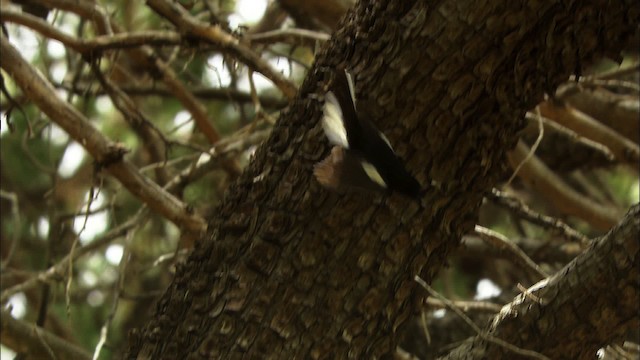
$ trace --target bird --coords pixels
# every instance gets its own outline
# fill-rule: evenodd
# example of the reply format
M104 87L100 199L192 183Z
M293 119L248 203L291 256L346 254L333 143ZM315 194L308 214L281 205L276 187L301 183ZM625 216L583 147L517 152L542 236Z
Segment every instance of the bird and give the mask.
M354 188L383 191L389 193L397 192L411 198L418 199L421 193L420 183L407 171L402 160L395 152L386 136L376 128L374 124L357 110L355 88L353 78L347 69L340 70L336 68L329 89L324 96L323 114L321 120L323 130L330 143L333 147L329 155L314 166L314 175L319 183L328 189L335 190L343 188Z

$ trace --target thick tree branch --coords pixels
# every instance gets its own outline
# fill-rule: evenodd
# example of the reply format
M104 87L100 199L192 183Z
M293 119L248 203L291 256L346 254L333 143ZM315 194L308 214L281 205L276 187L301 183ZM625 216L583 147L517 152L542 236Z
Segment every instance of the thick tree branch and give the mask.
M621 223L604 236L594 241L594 245L554 275L531 287L527 293L520 295L501 310L487 330L490 334L517 346L540 352L554 359L585 359L595 357L596 351L609 344L624 340L627 331L637 328L640 324L638 305L640 301L640 284L638 280L640 263L640 245L637 240L640 233L640 205L635 205L626 215ZM450 353L445 359L496 359L511 355L502 348L476 338Z

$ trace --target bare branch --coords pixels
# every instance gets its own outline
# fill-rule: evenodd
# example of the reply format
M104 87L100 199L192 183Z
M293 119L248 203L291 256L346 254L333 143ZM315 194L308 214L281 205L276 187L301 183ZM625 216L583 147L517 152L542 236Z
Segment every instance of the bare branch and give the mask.
M51 358L52 354L56 357L62 359L67 359L88 360L92 358L86 351L51 333L44 329L13 318L9 312L3 309L0 313L1 318L0 325L2 340L2 344L14 350L15 352L30 355L29 358Z
M497 313L501 310L502 306L494 303L483 301L451 301L452 304L460 309L465 312L474 311L493 313ZM444 309L448 308L447 304L441 300L434 297L428 297L425 302L430 307L438 309Z
M552 171L540 160L536 156L532 156L522 167L519 172L519 176L532 186L559 209L566 213L577 216L591 223L595 227L602 229L608 229L615 225L620 216L620 211L598 204L591 200L579 194L569 186L556 174ZM527 146L520 140L515 149L508 154L509 160L514 167L522 161L530 152Z
M588 238L559 219L550 217L536 212L530 208L519 199L494 188L488 198L493 201L498 205L505 207L514 212L519 216L533 223L557 232L568 240L578 242L584 245L590 242Z
M516 245L510 241L503 235L490 229L477 225L475 227L475 233L484 241L488 244L502 250L505 250L514 255L515 262L544 279L549 276L528 256Z
M21 223L21 219L19 207L19 203L18 196L14 193L5 191L0 188L0 198L10 201L11 205L11 214L13 218L13 235L11 239L11 246L0 264L0 270L3 270L6 266L10 264L12 259L15 252L18 247L21 237L20 233Z
M296 45L302 45L310 40L315 41L326 41L330 39L330 35L323 32L314 31L303 29L279 29L260 33L248 34L247 39L253 43L268 44L279 42L283 42Z
M156 12L167 19L172 23L181 31L197 39L203 40L219 46L224 50L228 51L235 57L253 70L260 73L272 81L283 93L287 98L291 99L297 94L297 87L250 49L240 43L240 41L224 31L220 26L203 24L193 17L182 7L173 3L163 0L147 0L147 4Z
M68 269L69 263L88 253L108 244L115 239L125 235L135 227L139 225L141 214L137 215L125 223L113 229L107 233L96 239L89 244L78 248L72 253L67 254L66 256L53 266L44 271L32 276L26 280L3 291L0 295L0 303L4 303L8 298L17 293L22 292L35 286L40 283L48 282L53 278L64 274L66 269Z
M80 144L94 157L98 165L106 169L119 180L130 191L142 200L153 210L161 214L187 232L202 233L205 228L205 221L197 215L188 212L185 205L181 201L165 191L157 184L141 174L135 166L123 158L125 151L121 146L109 140L90 124L88 120L77 110L69 104L58 97L50 83L43 79L29 63L24 59L3 34L1 38L2 60L0 65L16 82L38 107Z
M553 118L555 121L585 137L602 144L609 148L619 162L628 164L638 170L640 165L640 147L620 134L586 114L568 105L562 106L555 105L548 101L540 104L540 109L545 117Z
M242 102L252 102L252 95L248 93L231 88L219 88L199 86L193 86L188 89L193 95L204 100L218 100ZM172 90L165 86L123 85L119 88L131 96L145 96L149 95L168 96L173 96ZM88 84L81 83L73 87L66 83L54 84L55 87L64 89L82 96L97 96L106 94L103 89L93 88ZM286 101L281 98L268 95L258 94L259 100L265 108L281 109L286 106Z
M515 345L519 344L533 350L542 351L554 358L584 359L595 356L597 350L608 344L622 340L630 330L636 329L640 320L637 312L640 301L640 289L637 270L640 263L640 247L638 241L640 230L640 205L636 204L629 211L620 223L606 235L594 241L594 245L552 276L531 287L505 306L486 331ZM467 342L448 355L450 359L469 359L502 358L508 354L501 349L485 342L482 337L476 336L475 340ZM534 331L522 331L522 329L537 329Z
M0 20L22 25L32 29L46 37L63 43L65 46L85 55L98 53L106 50L136 47L147 45L178 45L185 41L180 34L170 31L143 31L132 33L121 33L110 35L100 35L90 39L77 38L61 31L47 22L37 17L3 6L0 15Z

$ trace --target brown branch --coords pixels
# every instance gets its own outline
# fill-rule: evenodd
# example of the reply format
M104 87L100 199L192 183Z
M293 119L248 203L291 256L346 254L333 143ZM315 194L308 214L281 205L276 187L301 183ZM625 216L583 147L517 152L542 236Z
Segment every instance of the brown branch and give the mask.
M2 340L2 344L13 350L17 353L27 355L27 358L42 359L47 359L52 358L52 355L59 359L75 359L80 360L87 359L91 359L91 355L83 349L55 335L40 327L28 324L23 321L13 318L9 312L3 309L0 313L1 318L0 325L0 337Z
M294 45L304 45L309 43L309 41L315 42L316 41L326 41L330 39L330 35L322 32L314 31L303 29L280 29L259 33L248 34L246 37L251 43L268 44L282 42Z
M593 89L588 89L584 84L568 83L558 89L557 96L582 112L597 120L606 126L614 130L619 134L631 140L636 144L640 144L640 123L638 120L639 114L637 93L635 96L623 96L619 95L600 87ZM636 72L638 71L638 65L625 70ZM605 75L604 78L609 79L610 75Z
M568 105L562 106L558 106L548 101L540 104L540 109L544 116L549 118L587 138L605 145L615 155L616 160L633 166L636 170L640 168L640 147L630 140L619 134L615 131L584 113Z
M112 35L114 32L109 18L100 5L96 2L83 0L30 0L33 2L48 8L56 8L72 12L87 20L94 24L96 31L95 33Z
M499 312L502 307L501 305L485 301L450 301L454 306L460 309L464 312L468 312L472 311L492 313L494 314ZM441 300L430 296L425 300L425 304L430 308L441 309L446 309L447 305Z
M614 154L604 145L598 142L586 138L548 118L542 117L545 135L541 145L535 153L548 164L554 170L563 172L572 170L578 167L588 167L613 165L616 163ZM528 122L528 126L523 134L522 138L528 143L532 143L534 135L538 133L537 126L538 120L538 116L528 112L525 117Z
M173 94L185 107L193 116L197 126L212 144L216 143L220 138L219 134L213 127L209 120L205 107L198 101L194 97L182 83L177 78L176 74L166 63L156 56L150 46L142 46L138 51L137 57L142 57L161 74L164 81ZM87 56L94 48L86 46L89 41L81 40L63 33L48 23L34 16L13 11L7 11L7 16L2 18L9 21L14 20L19 23L29 27L45 36L58 40L70 48L75 50ZM107 39L117 37L119 41L124 36L116 35L102 36ZM236 173L240 170L235 169L233 173Z
M109 35L100 35L90 39L77 38L61 31L47 22L38 17L3 6L0 12L0 20L25 26L39 33L48 38L56 40L62 43L67 47L81 54L95 54L107 50L128 48L146 45L179 45L185 42L180 34L170 31L150 31L128 32Z
M69 266L69 263L74 261L80 257L106 245L115 239L125 235L139 224L138 216L134 216L132 219L101 236L85 246L79 247L68 254L54 265L43 271L30 277L18 284L4 290L0 295L0 303L3 303L9 299L9 297L17 293L22 292L35 286L40 283L45 283L51 281L51 279L57 276L64 275Z
M532 156L520 169L518 175L526 182L556 206L555 207L565 213L580 217L597 228L605 230L610 228L615 225L620 216L618 209L606 207L602 205L594 203L591 199L586 198L575 191L569 186L557 175L535 156ZM515 149L508 154L509 161L513 167L518 166L529 152L528 147L520 140Z
M557 263L566 264L583 251L583 247L575 243L552 244L544 243L541 239L529 238L512 238L511 241L528 255L532 259L538 263L546 263L550 264ZM512 262L514 257L510 254L488 244L477 236L471 235L465 235L462 239L462 246L459 251L459 256L463 259L475 259L482 258L492 262L495 259L503 259Z
M157 13L168 20L182 32L194 38L208 42L221 47L223 51L227 51L244 63L252 70L260 73L273 82L283 93L288 99L292 99L296 95L297 91L296 86L283 76L257 54L250 49L240 43L240 41L226 32L218 25L210 25L202 23L190 15L185 9L178 5L164 0L147 0L147 4Z
M221 100L248 103L253 101L251 94L231 88L216 88L199 86L189 87L188 91L197 97L207 100ZM131 96L146 96L150 95L165 96L174 96L170 90L163 86L125 85L121 85L119 89ZM75 88L66 83L54 84L55 87L64 89L81 96L98 96L106 93L103 89L95 88L85 83L76 84ZM263 107L273 109L279 109L283 108L287 105L285 100L269 95L258 95L258 98ZM20 102L19 97L16 101Z
M499 190L493 189L491 193L487 195L488 198L498 205L506 208L512 211L519 216L535 224L551 230L558 233L566 239L570 241L575 241L582 244L586 244L589 242L588 238L559 219L550 217L536 212L530 208L519 199Z
M90 124L88 120L77 110L69 104L58 97L50 83L41 77L38 73L19 53L9 42L3 34L1 40L1 47L2 53L1 66L14 80L27 96L46 114L89 152L98 165L106 169L122 183L128 190L139 198L153 210L161 214L187 232L202 233L206 226L204 220L198 216L188 212L185 205L181 201L165 191L157 184L141 174L135 166L123 158L124 154L122 147L108 139Z
M157 162L166 161L166 147L168 142L163 133L150 121L146 117L142 112L138 105L111 80L103 75L97 62L91 62L90 66L93 74L98 80L109 96L113 104L121 113L123 117L135 132L141 139L145 147L148 151L151 157L151 162ZM169 176L165 168L160 167L156 169L156 179L160 184L164 184L167 180Z
M196 125L203 133L207 138L211 144L215 144L221 138L218 132L211 123L206 109L203 104L196 99L189 91L187 87L179 80L175 73L166 62L160 59L153 51L150 47L145 47L140 50L146 55L147 59L155 68L159 70L162 75L162 80L167 84L167 88L172 90L173 95L179 100L192 115L195 121Z
M490 229L477 225L476 224L474 232L478 236L489 245L498 249L501 251L505 251L510 253L514 262L530 272L534 273L541 278L545 278L549 276L525 253L518 246L501 234Z
M306 26L313 24L317 27L325 28L329 30L336 30L340 19L353 4L356 1L326 0L307 0L303 1L295 0L283 0L279 2L281 7L285 9L296 22L301 25Z
M584 359L594 357L598 349L608 344L624 339L627 331L637 328L639 322L638 307L640 300L640 286L638 282L638 267L640 263L640 247L637 240L640 229L640 205L634 205L620 223L606 235L594 241L594 245L554 275L530 288L527 292L518 296L496 316L488 329L489 333L515 345L542 352L551 358ZM483 341L479 336L457 348L445 358L450 359L460 359L503 358L508 355L503 349ZM523 331L523 329L535 329L535 331Z
M478 335L477 336L482 339L506 350L510 355L517 354L529 358L549 360L547 357L534 351L520 348L488 333L479 328L460 308L456 306L453 302L437 292L417 275L414 278L424 289L428 291L430 295L436 297L445 304L447 308L451 310L464 320Z
M594 79L605 80L621 78L630 75L634 73L640 73L640 64L636 63L636 64L631 65L621 68L616 69L603 73L601 73L585 77L580 79L587 82Z

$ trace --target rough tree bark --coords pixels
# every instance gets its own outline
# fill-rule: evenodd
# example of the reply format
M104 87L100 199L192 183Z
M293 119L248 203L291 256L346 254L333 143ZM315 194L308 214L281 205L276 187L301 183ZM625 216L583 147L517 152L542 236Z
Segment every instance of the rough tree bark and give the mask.
M640 232L640 205L635 205L627 214L621 223L604 236L594 241L591 247L568 264L564 269L530 289L532 293L519 295L514 301L503 308L490 325L488 333L511 344L540 352L553 359L594 359L597 350L615 341L624 340L628 332L637 329L640 324L638 305L640 301L640 282L638 271L640 264L640 244L637 239ZM444 359L484 359L515 358L506 348L485 341L478 336L451 352Z
M258 150L250 166L228 192L224 202L210 222L208 239L201 240L186 263L178 268L174 281L160 301L149 326L132 335L127 357L152 358L372 358L390 354L395 348L395 330L412 314L417 296L413 276L418 274L429 283L464 233L472 229L482 197L504 174L505 152L515 145L524 113L593 56L617 55L635 30L640 10L636 1L485 2L452 0L436 2L418 1L361 2L343 21L341 29L321 54L289 109L282 114L269 140ZM323 94L324 68L340 66L350 67L355 75L359 107L368 109L374 122L386 133L419 181L426 186L431 178L443 184L445 191L429 190L421 204L399 196L336 195L323 190L312 177L312 165L328 154L328 145L319 126L320 104L312 94Z

